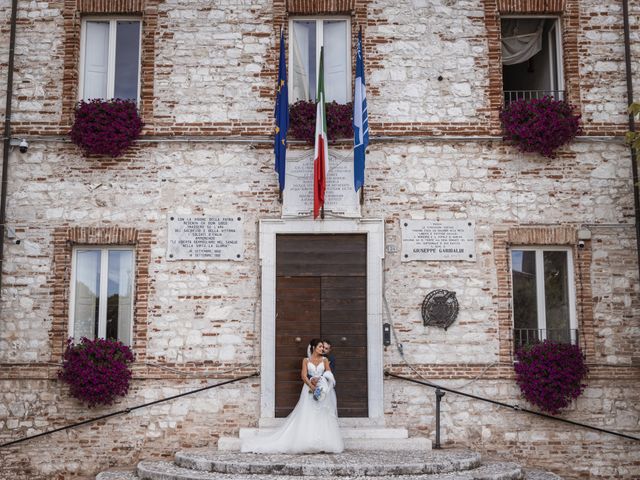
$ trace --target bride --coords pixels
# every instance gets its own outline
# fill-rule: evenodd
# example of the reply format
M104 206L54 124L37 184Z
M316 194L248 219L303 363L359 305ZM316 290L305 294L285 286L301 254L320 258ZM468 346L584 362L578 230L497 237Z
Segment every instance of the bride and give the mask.
M243 439L241 447L241 452L266 453L285 453L289 454L306 453L341 453L344 449L343 439L339 430L337 412L337 403L334 389L335 381L330 369L328 360L322 356L324 347L321 339L312 339L308 348L309 357L302 360L301 378L304 383L298 403L282 425L274 432Z

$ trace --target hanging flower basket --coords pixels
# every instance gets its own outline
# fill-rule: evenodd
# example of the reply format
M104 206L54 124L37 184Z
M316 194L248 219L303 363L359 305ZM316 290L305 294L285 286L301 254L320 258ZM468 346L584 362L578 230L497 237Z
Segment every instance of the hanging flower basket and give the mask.
M314 144L316 113L316 106L315 102L301 100L291 105L289 110L290 120L289 134L292 139L302 140L306 141L310 144ZM333 140L353 137L352 117L353 107L353 103L341 104L334 102L330 102L325 105L326 109L327 125L327 134L329 139Z
M560 100L555 100L550 97L546 96L540 99L518 100L510 103L500 112L500 117L504 131L504 140L513 142L520 151L538 153L547 158L555 158L557 149L572 141L581 131L581 116L575 112L576 108L567 102Z
M109 100L93 99L87 102L83 101L79 102L75 109L75 120L70 134L72 142L82 149L85 155L94 155L118 157L140 136L143 124L134 101L117 99Z
M556 414L569 405L571 401L579 397L586 386L583 382L588 371L582 352L577 345L556 343L548 340L544 342L522 348L516 354L517 362L514 366L516 377L516 381L523 395L529 402L542 410L551 414Z
M118 341L107 339L90 340L84 337L75 345L72 338L68 340L63 359L63 365L57 376L70 387L70 395L91 407L113 404L117 397L127 395L132 374L129 366L135 359L130 348Z

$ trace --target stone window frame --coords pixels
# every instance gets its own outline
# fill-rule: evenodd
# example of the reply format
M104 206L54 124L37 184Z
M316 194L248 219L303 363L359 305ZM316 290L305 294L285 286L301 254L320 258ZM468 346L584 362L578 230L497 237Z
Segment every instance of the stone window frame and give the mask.
M592 249L591 240L585 240L583 248L577 248L577 228L570 226L555 226L535 227L517 227L495 230L493 236L495 262L497 274L497 293L496 298L499 341L499 359L501 363L510 363L514 361L512 277L511 272L511 249L521 247L568 247L572 255L574 286L576 294L576 325L579 335L578 342L589 363L595 358L595 340L590 267L592 258Z
M109 227L61 227L55 228L52 236L53 250L52 272L48 283L52 294L51 314L52 322L49 336L52 361L61 361L69 333L69 318L72 260L74 247L81 246L129 246L133 248L135 259L135 269L134 278L135 284L131 346L138 360L146 358L146 346L148 322L148 299L150 286L149 277L149 268L151 257L152 231L111 226Z
M489 58L488 89L488 105L492 122L496 127L500 127L499 113L504 104L501 51L501 17L518 15L537 16L558 16L558 24L561 29L562 47L562 65L565 93L565 100L581 109L578 46L579 18L579 0L484 0L485 22L487 30L488 54Z
M153 116L154 84L155 52L155 38L158 22L159 11L158 4L163 0L65 0L62 14L64 23L64 59L61 126L66 129L72 124L74 108L79 98L81 30L83 18L101 16L135 16L141 19L142 25L141 29L139 108L140 113L145 123L149 124Z

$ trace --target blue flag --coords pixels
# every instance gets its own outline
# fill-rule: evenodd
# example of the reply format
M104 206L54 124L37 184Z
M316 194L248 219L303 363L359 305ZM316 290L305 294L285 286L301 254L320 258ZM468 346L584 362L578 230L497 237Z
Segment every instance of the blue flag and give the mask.
M355 191L357 191L364 185L365 157L365 152L369 142L369 131L364 70L362 47L362 31L360 30L357 44L356 71L353 108L354 152L354 183Z
M288 89L287 80L284 34L281 30L280 45L280 56L279 61L277 90L275 108L275 119L276 123L274 139L275 169L278 174L280 191L284 191L285 185L286 159L286 149L287 145L286 140L289 123Z

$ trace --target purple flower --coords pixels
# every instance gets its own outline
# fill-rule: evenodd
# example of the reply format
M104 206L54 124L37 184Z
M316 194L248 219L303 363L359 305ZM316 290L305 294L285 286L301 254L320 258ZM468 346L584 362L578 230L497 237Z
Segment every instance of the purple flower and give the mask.
M290 106L290 121L289 134L292 139L304 140L311 144L315 143L316 102L301 100L295 103ZM329 139L333 140L353 137L352 119L353 103L339 104L335 102L326 103L327 133Z
M143 123L138 113L135 101L117 99L109 100L93 99L87 102L83 101L79 102L75 109L75 120L70 135L73 142L82 149L86 155L98 155L116 157L120 156L139 136L142 129Z
M524 347L516 353L517 362L514 366L516 377L516 381L523 395L530 403L551 414L556 414L569 405L571 401L581 394L586 386L582 382L588 371L582 352L577 345L556 343L548 340L531 346Z
M102 339L90 340L83 337L78 344L74 344L73 339L68 339L67 346L63 358L63 364L58 376L61 380L69 385L71 395L91 407L99 405L109 405L114 403L116 397L123 396L128 392L130 379L132 375L129 365L134 360L134 356L130 348L118 341L109 339Z
M504 131L504 140L513 141L522 152L536 152L548 158L555 158L557 149L569 142L582 132L580 115L575 113L575 107L564 101L546 96L540 99L518 100L510 103L501 111L500 116Z

